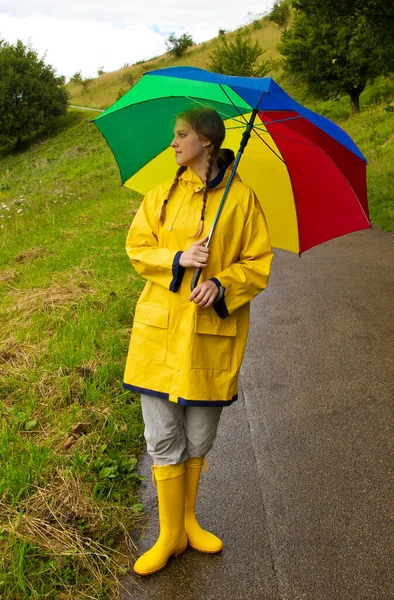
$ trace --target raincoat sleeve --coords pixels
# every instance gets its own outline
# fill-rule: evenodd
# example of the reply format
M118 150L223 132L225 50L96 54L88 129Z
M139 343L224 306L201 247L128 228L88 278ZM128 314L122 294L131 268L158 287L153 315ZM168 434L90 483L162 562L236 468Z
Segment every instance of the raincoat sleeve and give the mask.
M250 302L253 298L267 286L273 254L266 222L261 206L253 191L250 189L250 200L243 227L239 260L214 276L226 290L218 312L219 317L224 318L235 311L246 303Z
M148 194L144 199L130 227L126 242L126 251L135 269L141 276L150 281L174 292L178 290L183 277L184 269L179 263L180 256L183 252L160 247L158 241L158 231L159 225L157 217L158 212L154 195Z

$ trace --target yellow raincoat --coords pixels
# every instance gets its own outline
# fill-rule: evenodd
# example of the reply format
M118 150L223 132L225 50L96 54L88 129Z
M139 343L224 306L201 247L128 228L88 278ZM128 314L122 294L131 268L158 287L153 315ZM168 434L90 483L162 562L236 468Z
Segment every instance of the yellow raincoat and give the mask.
M243 183L236 173L210 245L209 265L203 269L200 281L216 278L225 289L220 312L217 307L201 308L188 300L194 268L183 268L178 264L181 253L197 241L193 236L200 220L203 192L203 182L189 167L182 175L167 205L164 225L159 224L158 213L173 181L168 181L159 185L146 195L132 223L126 242L127 253L135 269L147 282L136 307L124 378L123 388L159 397L185 405L227 405L237 399L239 373L249 329L249 304L252 298L267 286L272 256L272 252L266 222L260 205L253 191ZM215 189L209 190L202 238L209 233L231 171L230 166Z

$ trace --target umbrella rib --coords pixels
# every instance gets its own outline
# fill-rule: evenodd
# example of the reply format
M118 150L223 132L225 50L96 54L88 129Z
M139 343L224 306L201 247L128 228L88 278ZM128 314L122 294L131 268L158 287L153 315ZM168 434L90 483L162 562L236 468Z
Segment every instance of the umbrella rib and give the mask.
M284 163L285 163L284 159L274 151L271 147L261 136L256 129L254 125L253 126L252 131L256 131L255 132L257 136L271 151L276 157ZM220 87L228 99L237 111L239 112L240 116L245 122L247 125L247 121L244 115L241 113L223 87L220 83ZM267 130L266 133L270 133Z
M277 137L283 138L293 142L314 147L317 147L317 144L307 142L299 140L296 139L291 137L276 133L268 131L267 129L262 127L253 125L253 130L256 134L261 139L257 132L260 131L269 134L272 138ZM225 129L239 129L240 127L228 127ZM275 123L279 121L277 121L271 121L268 123ZM242 124L241 128L242 126L243 128L244 124ZM299 117L302 118L304 117Z
M293 117L289 117L287 118L274 120L270 121L270 124L274 123L278 123L287 121L299 119L304 118L303 116L299 115L300 116Z
M263 138L256 129L255 132L257 136L273 153L276 157L284 163L285 163L284 159L278 154L275 151ZM263 130L264 132L270 134L268 135L272 135L266 130Z
M234 103L230 97L227 93L223 88L222 84L219 84L220 87L232 105L238 112L240 116L243 121L237 119L233 116L227 115L223 115L227 117L225 118L231 119L237 123L240 123L240 125L230 129L234 129L244 127L245 123L247 124L248 122L244 115L240 111L238 107ZM278 159L285 163L284 159L271 148L271 147L259 134L256 126L253 126L252 131L254 131L259 138L274 154ZM203 102L199 101L195 98L189 96L185 96L190 100L202 106L207 106ZM263 132L266 133L272 137L270 133L267 129L264 129Z
M195 97L185 96L185 98L186 98L205 108L211 108L211 105L205 103L196 99ZM239 121L239 120L234 118L234 116L229 115L224 112L224 110L221 110L222 115L227 119L231 119L235 121L235 122L239 122L241 123L240 127L243 126L243 122ZM244 116L240 112L238 108L232 103L241 116ZM230 101L232 100L229 97Z
M273 139L274 136L281 137L284 139L305 145L316 146L316 144L305 142L286 136L269 132L267 129L261 129L264 133L268 133ZM241 113L228 94L220 83L219 86L233 106L238 112L240 116L243 120L243 122L247 123L245 116ZM263 139L259 134L257 130L258 126L253 125L253 129L259 138L274 154L280 160L285 163L284 159L275 152ZM275 120L269 122L271 123L277 123L302 118L306 118L300 115L296 117L289 117L285 119Z

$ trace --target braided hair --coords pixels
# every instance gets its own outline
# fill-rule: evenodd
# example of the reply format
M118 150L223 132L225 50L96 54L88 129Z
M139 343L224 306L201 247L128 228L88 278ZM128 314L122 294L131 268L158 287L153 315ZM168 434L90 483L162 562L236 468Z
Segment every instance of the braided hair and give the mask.
M180 166L177 171L173 182L169 190L167 198L164 200L159 212L159 221L162 226L163 224L165 219L166 213L166 206L170 197L176 186L180 177L182 174L187 168L187 166Z
M208 196L208 192L211 173L225 136L225 129L223 121L219 114L213 109L202 107L187 110L178 115L177 119L181 119L189 124L193 129L201 138L205 138L211 142L207 159L207 167L205 175L204 189L200 220L199 225L193 237L200 237L203 229L206 208ZM187 168L187 166L180 166L177 171L173 182L166 198L163 203L159 213L159 220L160 224L164 224L166 210L166 206L182 174Z

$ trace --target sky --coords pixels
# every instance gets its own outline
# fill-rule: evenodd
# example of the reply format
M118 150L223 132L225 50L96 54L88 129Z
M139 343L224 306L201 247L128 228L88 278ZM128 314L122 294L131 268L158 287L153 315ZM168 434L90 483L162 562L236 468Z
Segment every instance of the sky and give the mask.
M96 77L99 68L107 72L117 70L128 64L158 56L166 51L165 40L172 31L178 36L186 32L191 34L195 42L199 43L217 37L219 29L232 30L268 12L275 0L262 0L258 2L244 2L240 0L200 0L196 2L188 0L94 0L0 0L0 38L14 45L18 38L25 44L29 42L41 58L45 55L45 63L52 65L58 75L65 75L67 79L79 71L83 77Z

